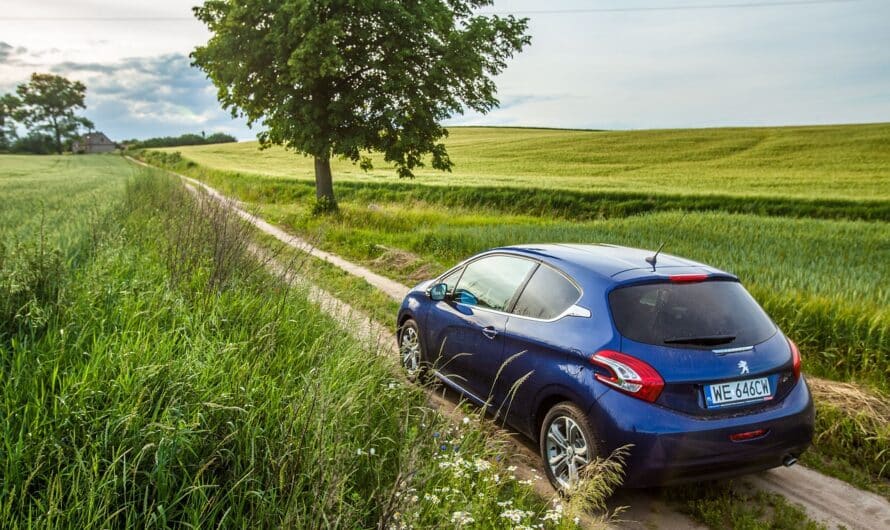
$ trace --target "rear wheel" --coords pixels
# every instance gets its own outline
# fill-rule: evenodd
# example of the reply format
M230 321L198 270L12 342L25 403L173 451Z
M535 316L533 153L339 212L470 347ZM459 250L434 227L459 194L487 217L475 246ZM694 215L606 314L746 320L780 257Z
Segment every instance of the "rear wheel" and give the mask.
M406 372L408 377L412 382L418 380L422 377L424 370L424 356L420 339L420 330L415 320L409 319L401 326L399 337L399 353L402 366Z
M569 492L578 482L582 469L598 456L594 434L584 413L577 406L570 402L563 402L550 409L542 424L540 436L540 451L547 476L554 488L561 492Z

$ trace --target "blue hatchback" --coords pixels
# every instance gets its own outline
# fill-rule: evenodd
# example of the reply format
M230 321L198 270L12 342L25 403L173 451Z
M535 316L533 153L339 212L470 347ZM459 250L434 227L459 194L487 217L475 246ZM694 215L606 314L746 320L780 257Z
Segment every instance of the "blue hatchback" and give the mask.
M792 464L812 441L814 414L812 398L802 375L798 349L777 327L733 275L702 264L672 256L612 245L546 244L498 248L469 258L438 278L421 283L405 297L398 315L398 339L403 364L411 376L432 375L538 443L545 471L556 489L569 490L588 461L630 444L624 485L639 487L732 476Z

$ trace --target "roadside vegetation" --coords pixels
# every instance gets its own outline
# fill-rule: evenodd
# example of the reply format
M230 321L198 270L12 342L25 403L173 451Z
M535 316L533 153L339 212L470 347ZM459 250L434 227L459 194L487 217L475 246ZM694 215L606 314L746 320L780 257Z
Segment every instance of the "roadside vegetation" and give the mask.
M128 149L138 149L168 147L218 144L225 143L233 143L237 141L234 136L224 133L213 133L208 135L203 132L200 134L189 133L174 137L169 136L165 137L157 137L139 140L137 139L126 140L121 142Z
M3 527L257 526L350 527L517 526L573 527L579 505L544 502L513 474L502 439L474 417L454 423L431 409L424 390L401 380L395 360L357 344L337 321L321 312L298 290L266 272L247 252L251 232L216 203L195 200L176 180L152 171L135 171L115 157L48 157L10 164L0 156L0 198L6 206L0 224L4 245L0 260L0 299L5 325L0 331L0 411L4 419L0 432L0 519ZM599 481L614 482L615 474L603 473Z
M449 149L458 162L462 157L481 172L474 180L470 170L459 164L455 181L466 185L447 187L432 173L410 183L386 177L386 172L349 176L338 186L339 214L315 216L311 188L298 164L287 169L279 150L255 154L255 143L167 152L145 152L145 160L192 176L246 202L265 218L337 253L409 285L438 273L466 256L491 247L522 242L606 242L652 249L666 241L665 251L709 263L737 274L785 332L800 344L807 374L850 383L872 401L886 402L890 387L890 296L884 264L890 262L890 229L886 216L856 213L860 207L876 213L888 204L890 160L881 148L889 125L683 131L644 131L635 134L536 130L453 129ZM814 450L805 459L808 465L888 496L890 428L877 409L857 406L854 399L833 400L834 386L816 388L819 432ZM517 164L518 178L502 187L493 165L509 166L517 144L528 150L529 137L539 137L538 160L565 159L576 176L563 178L578 191L586 185L594 195L614 187L635 187L658 207L594 212L583 209L547 209L556 177L533 177L545 168L542 161L533 172ZM633 166L633 152L642 159L638 167L599 179L600 165L582 160L572 166L563 146L574 135L589 135L584 144L594 156L615 156ZM697 144L760 136L751 148L716 158L695 157ZM727 210L696 207L695 201L719 192L730 198ZM833 213L810 207L824 195L849 198L849 208L839 203ZM503 163L488 146L461 140L488 138L494 144L502 133ZM752 213L737 213L734 201L780 205L759 207ZM614 145L604 155L598 151L594 136L604 135ZM325 282L352 282L327 269L320 277ZM687 203L672 203L679 188L694 192ZM485 198L489 186L504 194L504 200L479 199L474 190ZM549 144L540 139L550 134L561 140ZM524 212L514 204L537 205ZM661 141L675 148L658 150ZM855 146L844 138L858 138ZM639 176L651 171L649 181Z

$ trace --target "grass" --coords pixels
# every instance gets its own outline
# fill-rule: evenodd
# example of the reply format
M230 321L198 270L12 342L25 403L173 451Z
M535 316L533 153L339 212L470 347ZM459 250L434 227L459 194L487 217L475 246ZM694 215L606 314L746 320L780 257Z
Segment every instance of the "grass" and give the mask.
M340 200L341 212L334 216L313 216L310 201L286 202L276 195L278 188L253 187L249 193L238 194L243 185L236 176L215 172L209 183L250 202L267 219L315 241L320 247L361 262L380 273L408 284L433 276L466 256L489 248L523 242L606 242L651 249L666 241L666 252L705 262L737 274L778 323L802 347L809 372L832 379L861 381L884 391L890 389L890 292L882 263L890 263L890 225L882 222L814 219L793 219L720 212L664 212L611 219L581 221L528 215L515 215L492 209L470 209L423 202L405 203L388 202L384 196L374 200ZM201 177L201 168L179 168Z
M23 298L32 309L15 313L20 324L0 332L0 491L0 527L46 527L282 526L289 527L422 527L454 525L471 520L483 527L513 527L512 517L528 525L546 521L547 527L573 527L570 505L560 510L533 495L529 486L512 477L501 440L479 421L455 425L428 408L423 390L403 382L392 358L364 349L304 296L266 273L244 253L251 233L222 209L191 198L178 183L153 171L136 174L119 158L29 158L29 173L0 166L0 179L11 173L31 186L0 186L0 202L29 204L22 193L38 188L32 199L55 205L50 215L25 207L3 217L4 240L14 236L20 249L53 248L30 260L0 259L0 284L22 276L59 287L49 296L30 295ZM109 189L93 197L103 219L94 224L80 202L63 200L81 185L92 188L92 165L109 168ZM48 179L59 164L69 164L70 178ZM48 255L67 256L79 248L78 259L46 262ZM40 233L16 229L22 224L44 228Z
M740 530L824 530L825 527L807 518L802 510L777 494L757 490L742 481L735 481L694 485L665 492L666 498L671 505L700 522L712 528L732 528Z
M811 127L698 129L610 132L539 129L481 128L452 128L446 144L456 167L451 175L426 169L418 172L418 182L438 185L505 186L634 191L642 188L651 193L718 194L773 197L783 195L805 198L829 196L857 199L890 199L890 124ZM312 160L275 148L258 155L255 141L235 144L171 148L204 167L291 179L313 179ZM367 174L343 160L332 168L340 181L376 182L394 176L394 172L383 167L379 156L373 158L378 168Z
M257 154L252 143L182 150L183 155L146 153L148 159L196 177L245 201L271 221L378 272L408 284L433 276L466 256L488 248L520 242L606 242L652 249L666 241L666 252L702 261L737 274L782 328L801 346L806 373L840 381L854 382L879 399L890 391L890 296L886 263L890 263L890 218L883 213L890 190L889 124L871 125L608 133L584 131L455 128L449 141L457 166L454 175L422 174L414 183L399 182L383 169L364 175L344 166L335 169L341 212L332 216L312 216L311 168L301 157L275 149ZM819 437L807 463L887 496L887 426L857 416L856 406L841 407L819 396ZM331 270L320 281L340 281Z

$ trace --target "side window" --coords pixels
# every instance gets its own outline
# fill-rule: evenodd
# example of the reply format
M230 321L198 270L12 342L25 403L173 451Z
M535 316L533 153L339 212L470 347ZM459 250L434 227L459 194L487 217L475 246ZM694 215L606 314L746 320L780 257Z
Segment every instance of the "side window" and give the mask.
M466 266L464 273L461 277L455 292L455 299L462 303L503 311L514 295L517 289L536 265L534 261L506 256L491 256L473 262Z
M450 293L454 291L457 282L461 275L463 268L459 268L457 269L441 279L440 283L445 283L447 286L447 292Z
M513 312L518 315L547 320L555 318L572 305L577 302L581 294L576 286L560 273L545 265L541 265L527 284L514 307Z

